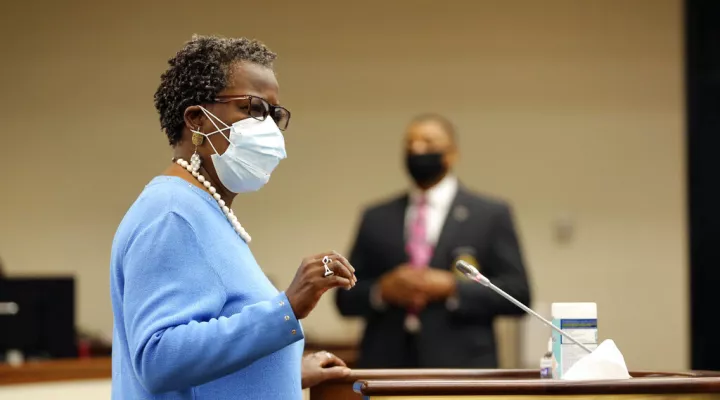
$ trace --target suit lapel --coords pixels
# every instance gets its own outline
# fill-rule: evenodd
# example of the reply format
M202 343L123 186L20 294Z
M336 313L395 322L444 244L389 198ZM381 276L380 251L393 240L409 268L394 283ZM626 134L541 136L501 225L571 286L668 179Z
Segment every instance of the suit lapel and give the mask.
M391 248L399 249L402 255L400 258L405 262L409 261L409 256L407 254L405 245L406 241L405 233L405 220L406 212L409 202L409 196L405 195L396 201L392 215L393 220L386 224L388 231L388 236L392 243Z
M455 237L463 223L469 218L468 195L460 184L459 186L456 195L449 209L431 260L430 266L441 269L449 269L450 265L446 265L445 254L449 251L449 247L456 242Z

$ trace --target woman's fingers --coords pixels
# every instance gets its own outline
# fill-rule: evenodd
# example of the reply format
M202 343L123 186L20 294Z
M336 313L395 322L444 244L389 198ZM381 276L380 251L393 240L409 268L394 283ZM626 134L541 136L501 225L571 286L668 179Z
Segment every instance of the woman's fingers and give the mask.
M303 262L306 277L311 277L312 280L319 279L318 283L323 292L328 289L336 287L342 287L349 289L353 287L357 281L357 279L354 274L354 269L344 257L338 253L333 251L319 254L306 258ZM326 275L327 271L326 266L333 274Z
M356 280L353 273L343 264L339 261L334 261L328 265L329 267L335 274L346 278L354 284Z
M347 278L341 277L336 275L334 276L336 283L334 287L344 287L348 289L348 290L352 288L354 286L354 282L351 280Z
M311 259L316 260L321 260L325 257L329 257L332 260L338 260L344 265L354 274L355 270L347 259L337 251L332 251L330 252L324 252L310 257Z
M355 273L355 269L354 268L344 256L339 253L335 251L333 251L332 254L340 261L353 273Z
M329 352L325 351L321 351L314 354L320 359L320 365L323 367L335 366L339 366L346 367L346 363L341 359L335 355Z
M318 264L324 269L326 265L334 274L348 279L352 283L352 287L358 281L354 274L354 269L344 257L335 251L328 253L322 253L312 257L312 264Z
M322 282L324 287L326 288L343 287L347 289L351 289L354 284L350 279L336 275L332 275L327 277L324 277Z
M321 369L323 377L325 380L342 378L350 375L351 371L349 368L345 367L337 366L325 368Z

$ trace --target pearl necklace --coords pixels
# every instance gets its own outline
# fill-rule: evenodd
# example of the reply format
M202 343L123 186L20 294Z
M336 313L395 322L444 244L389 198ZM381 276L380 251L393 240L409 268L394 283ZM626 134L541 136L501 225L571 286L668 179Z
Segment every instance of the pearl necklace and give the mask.
M193 165L182 159L178 158L175 162L189 172L202 184L206 187L218 204L238 235L248 244L251 242L251 237L247 231L242 226L234 213L225 203L221 198L220 194L218 194L216 188L201 174L193 169Z

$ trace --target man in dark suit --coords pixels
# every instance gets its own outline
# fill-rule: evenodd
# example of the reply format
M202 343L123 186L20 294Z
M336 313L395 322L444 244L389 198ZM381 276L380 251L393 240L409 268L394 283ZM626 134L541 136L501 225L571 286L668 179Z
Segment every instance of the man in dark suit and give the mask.
M417 117L408 125L405 137L407 170L415 183L409 193L367 209L364 213L350 257L351 264L355 267L358 281L353 291L336 291L336 303L342 315L363 317L366 321L357 368L497 368L496 344L493 328L494 317L522 313L518 308L487 288L474 283L461 275L453 266L460 258L474 265L495 284L525 304L530 303L530 290L509 206L505 202L473 193L461 185L452 173L458 154L454 128L448 120L438 115L428 114Z

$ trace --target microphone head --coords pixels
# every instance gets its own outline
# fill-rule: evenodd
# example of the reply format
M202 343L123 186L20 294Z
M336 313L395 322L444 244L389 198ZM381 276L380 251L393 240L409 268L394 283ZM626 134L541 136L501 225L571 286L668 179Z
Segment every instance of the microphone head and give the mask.
M477 282L487 286L489 285L490 281L479 272L477 268L466 262L462 260L458 260L455 265L458 270L470 279Z
M474 278L478 276L480 274L478 270L473 266L466 262L462 260L458 260L456 263L456 268L461 272L470 278Z

